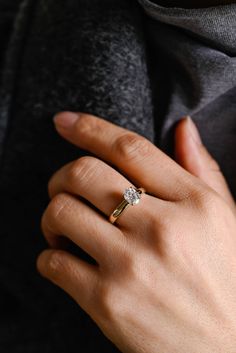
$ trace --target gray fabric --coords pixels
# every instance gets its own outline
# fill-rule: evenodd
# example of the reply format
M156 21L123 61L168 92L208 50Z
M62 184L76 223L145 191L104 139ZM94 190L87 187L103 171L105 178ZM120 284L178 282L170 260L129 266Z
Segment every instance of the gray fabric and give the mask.
M172 135L174 124L182 115L189 114L193 117L198 126L205 144L221 166L235 196L236 192L236 160L235 156L236 138L236 4L206 8L194 9L170 8L164 8L149 0L139 0L150 19L146 21L147 27L146 36L149 42L152 58L152 72L151 79L155 87L153 92L155 105L155 116L160 132L160 138L157 142L159 146L169 153L172 153Z
M41 217L49 202L47 183L54 172L63 165L82 156L85 152L62 139L56 131L52 120L55 113L61 110L85 111L98 115L142 134L152 140L154 136L152 109L143 24L143 11L135 0L24 0L17 14L10 40L5 55L0 91L0 196L2 205L0 235L1 245L0 270L0 352L29 353L73 353L77 352L90 353L98 352L109 353L118 351L77 304L61 290L44 279L37 273L35 265L36 257L47 245L40 228ZM94 261L77 246L71 244L71 252L89 262Z

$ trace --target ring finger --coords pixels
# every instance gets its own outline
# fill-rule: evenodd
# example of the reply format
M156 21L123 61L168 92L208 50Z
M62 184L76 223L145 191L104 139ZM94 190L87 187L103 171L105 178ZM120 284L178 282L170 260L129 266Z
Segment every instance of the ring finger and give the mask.
M48 185L49 196L52 198L57 194L65 191L82 197L88 201L108 217L122 200L122 195L125 188L134 185L118 172L103 161L91 156L85 156L87 157L82 157L75 161L69 163L57 171L51 178ZM141 205L130 206L125 212L125 216L121 215L116 221L120 226L129 227L132 229L136 229L138 223L140 227L141 219L145 220L147 215L151 216L153 211L160 213L157 209L163 207L167 202L144 193L142 196ZM140 187L143 185L138 185L135 187Z

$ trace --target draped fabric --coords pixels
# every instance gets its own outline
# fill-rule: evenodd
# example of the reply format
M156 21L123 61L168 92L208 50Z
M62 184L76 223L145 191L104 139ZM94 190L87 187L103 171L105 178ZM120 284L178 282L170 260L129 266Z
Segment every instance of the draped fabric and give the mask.
M6 52L1 85L0 114L0 139L1 161L0 190L2 209L1 213L0 300L0 352L64 353L77 352L116 352L117 350L104 336L90 318L61 290L40 277L36 270L35 263L37 255L47 246L40 229L41 216L49 201L47 190L47 183L52 174L61 166L82 156L85 152L73 146L61 138L55 130L52 119L55 113L62 110L85 111L98 115L142 134L152 140L154 136L151 94L147 65L143 25L143 10L135 1L108 0L102 2L97 0L37 1L26 0L22 3L14 23L14 27ZM91 260L83 251L77 250L78 255L84 259Z
M139 0L148 16L146 23L146 36L152 62L151 69L151 82L154 86L153 93L155 98L154 102L155 120L158 125L159 138L158 143L161 148L168 153L173 153L173 131L176 123L182 115L190 114L196 123L201 134L203 141L208 149L220 165L235 198L236 195L236 160L235 156L236 140L236 4L197 9L167 8L157 5L158 1Z

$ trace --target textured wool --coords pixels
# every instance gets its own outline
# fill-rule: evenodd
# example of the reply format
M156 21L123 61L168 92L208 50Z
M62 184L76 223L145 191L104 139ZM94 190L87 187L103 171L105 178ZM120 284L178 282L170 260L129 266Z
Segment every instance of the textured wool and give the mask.
M36 256L47 246L40 229L41 216L48 204L47 183L53 173L63 165L87 153L63 140L55 130L52 119L55 113L62 110L87 111L142 134L172 156L173 130L176 121L184 114L191 113L207 146L221 165L233 192L236 193L235 136L236 132L235 115L235 5L202 10L164 9L147 0L107 0L19 0L10 5L6 0L0 0L0 78L0 185L1 209L0 304L0 351L4 353L76 353L109 353L119 351L103 335L92 320L62 290L40 277L35 268ZM88 261L93 260L81 250L72 247L72 251Z
M134 0L77 1L24 1L17 14L2 70L0 109L0 134L1 166L0 186L1 204L5 206L1 212L0 302L0 351L4 353L27 353L114 352L118 351L104 336L89 317L62 291L40 277L35 268L36 256L47 246L40 229L40 222L42 214L48 204L47 183L52 174L60 167L85 153L62 139L55 130L52 119L54 114L61 110L87 111L99 115L143 134L153 140L151 92L149 85L143 26L143 11ZM82 258L90 260L86 254L78 250L77 252Z

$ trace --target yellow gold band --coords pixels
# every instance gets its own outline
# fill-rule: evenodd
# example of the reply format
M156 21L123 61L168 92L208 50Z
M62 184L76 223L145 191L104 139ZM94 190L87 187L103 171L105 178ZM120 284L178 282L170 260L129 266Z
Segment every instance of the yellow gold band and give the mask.
M114 223L117 219L123 212L128 206L136 204L139 202L140 196L141 194L146 192L144 188L137 188L131 187L127 189L126 189L124 193L124 198L122 201L116 208L112 213L109 218L110 223ZM131 197L129 193L128 195L127 192L131 192ZM132 202L133 200L133 204Z

